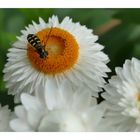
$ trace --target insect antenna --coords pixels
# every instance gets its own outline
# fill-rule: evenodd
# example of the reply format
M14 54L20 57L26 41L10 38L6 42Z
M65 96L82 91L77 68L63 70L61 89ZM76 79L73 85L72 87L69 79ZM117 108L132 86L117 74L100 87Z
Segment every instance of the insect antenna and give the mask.
M51 28L49 32L47 38L46 43L46 45L48 41L52 31L53 27L51 25Z

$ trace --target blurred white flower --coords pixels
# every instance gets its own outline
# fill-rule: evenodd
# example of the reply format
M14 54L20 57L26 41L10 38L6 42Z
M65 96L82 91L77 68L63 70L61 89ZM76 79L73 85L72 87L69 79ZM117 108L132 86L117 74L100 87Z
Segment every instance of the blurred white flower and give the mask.
M91 93L87 92L85 88L80 88L76 90L73 90L71 86L68 82L64 82L60 85L62 86L57 87L57 83L53 80L49 80L46 85L45 89L45 93L41 90L44 88L42 88L37 92L36 96L32 96L28 94L23 94L21 95L21 99L22 105L16 107L15 109L15 113L17 116L17 118L12 120L10 123L11 128L15 131L64 131L62 132L69 131L98 131L99 127L101 126L100 121L102 117L104 110L103 110L101 105L96 105L96 101L95 98L91 97Z
M12 115L11 111L7 108L9 107L7 106L2 107L0 104L0 132L7 132L12 131L10 128L9 124L10 118L11 120Z
M109 83L105 88L106 92L103 95L106 101L106 104L108 108L105 114L105 118L102 123L102 124L106 126L106 130L108 127L108 130L111 131L140 131L140 61L137 59L136 58L132 58L132 60L126 60L123 66L123 68L117 67L116 69L116 73L117 75L112 77L110 81L109 79Z
M82 26L78 23L73 23L69 17L64 18L60 24L57 16L52 16L46 24L43 19L39 18L39 24L34 22L27 27L26 26L26 30L22 30L22 35L19 37L17 37L17 41L13 44L13 47L9 49L8 57L8 61L5 67L3 72L5 72L4 79L7 83L6 85L9 90L9 94L16 95L15 101L20 98L20 93L25 92L31 94L40 84L42 85L51 78L56 81L59 86L63 80L66 79L70 82L76 87L82 84L93 91L94 96L98 96L97 92L103 87L104 81L103 77L107 77L106 72L110 71L106 64L109 60L107 55L106 55L101 51L104 47L96 42L98 38L97 36L93 34L91 29L87 29L86 26ZM36 51L31 44L28 43L27 38L28 34L36 34L37 36L45 47L45 49L48 53L48 56L45 58L40 58L40 55Z

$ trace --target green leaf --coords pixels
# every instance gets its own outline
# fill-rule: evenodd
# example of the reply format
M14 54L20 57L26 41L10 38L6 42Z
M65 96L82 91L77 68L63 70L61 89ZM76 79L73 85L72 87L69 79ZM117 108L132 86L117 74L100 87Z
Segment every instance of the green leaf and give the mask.
M20 15L14 15L16 16L12 16L11 19L10 17L7 23L7 25L6 30L11 33L18 34L19 34L21 29L23 29L25 25L24 20L24 18Z
M24 15L26 23L29 23L27 24L31 23L32 20L36 21L37 22L38 22L38 18L41 17L46 21L47 21L49 17L53 14L53 9L46 9L48 8L43 9L39 8L34 8L36 9L19 9L20 12Z
M114 18L117 18L122 20L123 22L128 23L133 23L140 24L140 17L139 19L140 15L140 9L121 9L119 12L114 15Z
M0 9L0 26L1 28L4 24L4 23L3 20L4 22L5 13L3 9ZM3 30L3 28L0 29Z
M130 38L131 33L135 28L135 26L126 24L122 24L114 28L102 36L100 36L99 42L105 46L105 50L106 54L108 54L111 61L110 60L109 66L113 71L116 66L122 66L123 62L124 64L125 59L131 58L133 54L134 44L129 40Z
M94 28L106 22L111 19L113 15L118 11L114 9L55 9L54 13L59 16L61 20L66 16L68 16L72 18L74 22L80 22L80 23L90 27L90 28Z
M0 93L0 104L3 106L8 105L9 107L9 109L14 110L14 105L15 107L14 101L14 97L12 95L8 95L7 92L1 92L0 90L1 95Z
M133 52L133 56L140 59L140 43L136 44L135 44Z

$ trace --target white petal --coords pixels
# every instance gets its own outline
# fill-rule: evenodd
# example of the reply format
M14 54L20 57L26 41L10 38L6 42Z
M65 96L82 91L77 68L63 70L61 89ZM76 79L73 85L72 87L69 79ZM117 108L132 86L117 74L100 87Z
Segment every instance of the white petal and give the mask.
M31 109L37 112L40 112L41 107L38 103L35 97L31 96L32 95L24 94L24 92L21 96L21 101L24 106L26 109L26 110L30 110Z
M23 106L19 106L15 107L15 113L19 118L24 119L26 118L26 114L27 115L25 110Z
M57 85L55 80L50 77L49 79L48 77L45 87L45 94L46 104L49 110L51 110L55 108L56 106L57 108L57 97L58 99L57 95L58 97Z
M15 119L10 122L10 126L14 131L21 132L31 132L32 130L28 125L27 123L22 121L23 120Z

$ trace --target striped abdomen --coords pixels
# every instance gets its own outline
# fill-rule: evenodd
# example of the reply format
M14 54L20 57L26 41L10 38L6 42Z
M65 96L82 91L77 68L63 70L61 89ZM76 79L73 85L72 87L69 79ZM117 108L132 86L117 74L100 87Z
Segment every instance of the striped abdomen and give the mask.
M32 34L28 34L27 39L30 44L34 47L37 48L40 44L41 46L41 41L40 40L36 35Z

